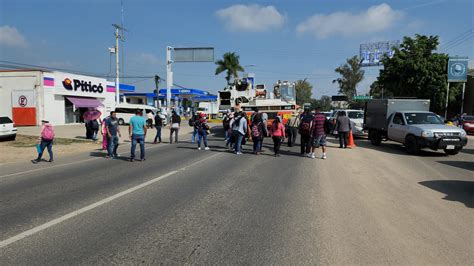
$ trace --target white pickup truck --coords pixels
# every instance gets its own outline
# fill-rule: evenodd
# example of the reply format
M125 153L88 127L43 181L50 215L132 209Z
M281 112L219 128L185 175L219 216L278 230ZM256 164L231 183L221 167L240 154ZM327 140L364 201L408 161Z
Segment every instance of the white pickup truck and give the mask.
M447 155L456 155L467 143L466 132L462 129L453 126L445 125L443 120L437 115L429 111L429 100L386 99L388 100L374 100L366 102L364 127L368 130L369 139L373 145L380 145L382 140L390 140L404 144L408 153L417 155L420 149L427 148L434 150L442 149Z

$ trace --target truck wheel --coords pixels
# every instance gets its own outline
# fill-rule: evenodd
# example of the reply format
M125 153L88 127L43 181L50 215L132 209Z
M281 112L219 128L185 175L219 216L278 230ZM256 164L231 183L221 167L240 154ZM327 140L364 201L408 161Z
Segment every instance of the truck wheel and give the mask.
M408 137L407 135L405 142L405 146L406 150L409 154L416 155L418 154L420 149L418 143L417 138L416 140L415 136L409 135Z
M371 130L369 133L369 135L370 141L372 145L379 146L381 143L381 136L379 132L375 130Z
M449 150L445 149L444 149L445 154L450 155L455 155L459 153L460 149Z
M118 120L118 124L120 125L124 125L125 124L123 119L121 118L119 119Z

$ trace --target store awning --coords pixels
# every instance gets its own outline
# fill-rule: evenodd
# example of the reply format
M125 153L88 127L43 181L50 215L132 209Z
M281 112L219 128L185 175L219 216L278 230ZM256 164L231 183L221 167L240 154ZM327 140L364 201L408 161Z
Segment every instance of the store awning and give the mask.
M68 100L72 102L75 107L92 107L90 108L100 107L104 106L100 100L93 98L89 98L71 97L66 97Z

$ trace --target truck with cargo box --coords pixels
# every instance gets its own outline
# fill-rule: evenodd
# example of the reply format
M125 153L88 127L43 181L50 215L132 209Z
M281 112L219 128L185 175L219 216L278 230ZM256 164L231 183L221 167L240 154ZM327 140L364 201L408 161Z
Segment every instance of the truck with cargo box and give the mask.
M426 148L434 150L442 149L447 155L456 155L467 143L466 132L462 129L452 126L445 125L443 120L437 115L429 111L430 100L421 99L383 99L367 101L365 106L364 127L368 132L369 141L374 145L380 145L382 141L390 140L404 144L408 153L413 154L417 154L421 149Z

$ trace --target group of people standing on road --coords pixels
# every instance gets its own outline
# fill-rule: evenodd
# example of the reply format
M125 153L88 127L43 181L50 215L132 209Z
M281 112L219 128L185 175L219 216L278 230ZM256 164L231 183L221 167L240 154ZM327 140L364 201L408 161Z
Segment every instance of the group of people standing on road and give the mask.
M273 142L273 150L275 158L280 156L280 148L283 142L287 139L289 148L295 145L297 136L299 133L301 142L301 154L310 158L316 158L315 152L320 146L322 149L321 159L327 159L326 148L326 132L325 134L326 119L325 115L321 113L320 108L315 108L313 114L308 107L302 112L294 112L289 120L284 124L281 116L277 116L272 123L268 124L268 115L255 110L249 119L245 112L228 112L224 117L223 124L225 135L226 146L238 155L242 154L242 147L246 142L247 139L253 141L253 153L259 156L262 152L262 145L265 137L271 137ZM341 121L340 130L344 131L343 124L350 121Z

